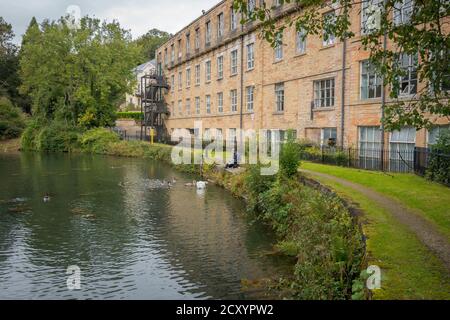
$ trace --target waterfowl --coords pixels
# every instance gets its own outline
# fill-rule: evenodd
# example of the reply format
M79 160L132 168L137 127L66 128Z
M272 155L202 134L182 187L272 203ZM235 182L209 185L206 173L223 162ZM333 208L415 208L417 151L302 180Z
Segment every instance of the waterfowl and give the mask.
M47 194L43 197L43 201L45 202L49 202L50 201L50 197L49 194Z
M198 181L196 184L197 189L206 189L207 182L203 181Z
M192 183L186 183L185 186L189 187L196 186L197 183L194 179Z

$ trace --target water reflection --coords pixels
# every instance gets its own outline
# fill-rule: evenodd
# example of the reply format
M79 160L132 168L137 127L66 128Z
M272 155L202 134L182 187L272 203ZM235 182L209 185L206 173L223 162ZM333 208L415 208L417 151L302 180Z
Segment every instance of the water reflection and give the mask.
M242 290L241 280L269 277L279 272L279 266L263 253L271 248L271 237L265 229L258 225L251 225L246 221L242 204L221 189L211 185L202 193L184 185L194 177L182 175L162 164L136 159L122 159L105 157L83 156L24 154L0 157L0 298L36 298L65 299L69 298L136 299L247 298L255 298ZM68 291L66 285L66 267L77 264L82 270L82 291ZM13 212L11 199L23 198L26 210ZM155 187L155 181L172 181L173 177L177 182L170 187ZM51 194L51 201L43 202L43 195Z

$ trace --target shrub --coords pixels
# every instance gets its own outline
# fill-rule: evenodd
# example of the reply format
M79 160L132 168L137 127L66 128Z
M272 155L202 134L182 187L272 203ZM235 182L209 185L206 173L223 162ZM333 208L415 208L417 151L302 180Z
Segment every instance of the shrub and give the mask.
M126 112L117 112L117 118L120 119L133 119L137 121L139 121L143 120L144 116L142 112L136 112L128 111Z
M297 174L300 163L300 155L301 149L299 144L295 142L295 140L292 135L288 135L288 139L286 143L282 145L280 155L280 173L285 176L289 178L293 177Z
M448 185L450 185L450 130L447 130L440 134L440 135L435 146L432 147L426 175L427 178L434 181Z
M35 145L37 151L62 152L70 152L78 147L78 139L79 131L77 128L69 126L65 124L60 122L54 121L48 126L43 127L38 133L37 138Z
M20 136L25 127L25 117L21 110L13 105L7 98L1 97L0 100L0 140L16 138Z
M46 125L40 124L36 121L31 121L23 133L21 141L21 146L23 150L59 152L69 152L78 148L78 141L79 131L76 127L68 126L65 123L54 121Z
M261 165L253 165L249 167L249 168L245 176L244 181L244 186L247 193L248 201L248 205L249 211L254 211L256 212L261 211L260 202L260 195L270 189L275 181L275 176L265 176L261 175Z
M110 144L115 143L120 141L119 136L115 133L107 129L101 128L98 128L89 130L82 134L79 140L81 149L82 151L91 153L104 154L108 153L110 148Z

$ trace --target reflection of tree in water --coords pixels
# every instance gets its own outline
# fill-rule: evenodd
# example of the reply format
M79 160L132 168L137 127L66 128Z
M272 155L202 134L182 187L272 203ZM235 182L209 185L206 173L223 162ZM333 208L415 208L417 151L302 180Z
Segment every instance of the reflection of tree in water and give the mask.
M187 276L191 281L200 285L199 290L204 290L206 294L216 298L244 298L245 294L240 289L241 280L259 280L272 275L274 271L273 265L263 257L264 251L270 249L270 236L255 233L255 230L262 231L257 225L249 226L241 214L244 210L242 205L223 190L210 185L205 195L197 196L194 189L177 188L170 193L170 202L171 212L169 216L163 218L162 228L163 237L167 238L166 242L170 257L176 267L181 267L188 271Z
M123 204L118 183L122 178L122 170L111 170L110 165L118 160L86 157L75 157L48 155L44 156L34 155L25 155L22 159L23 174L19 178L29 183L25 184L12 183L20 188L15 193L29 195L33 213L24 219L16 220L15 226L27 230L25 240L27 251L26 259L30 269L44 269L62 270L60 277L65 277L64 269L71 265L79 265L86 273L102 274L103 266L110 277L119 277L128 260L129 253L126 244L134 242L134 225L130 223L131 218L123 214ZM51 195L51 202L44 203L42 197L48 191ZM64 287L65 281L60 282ZM43 280L38 277L36 281Z
M34 288L49 296L65 297L65 268L71 265L79 265L89 281L89 297L129 297L130 291L138 290L142 297L160 295L159 289L166 289L170 297L183 295L189 297L198 296L220 298L239 298L243 296L240 290L240 279L257 279L272 274L274 269L271 263L258 255L270 247L269 240L255 225L250 227L238 213L243 211L241 203L225 193L222 189L210 186L204 196L197 196L195 189L184 187L185 179L169 167L161 164L140 160L84 156L23 154L20 158L5 162L0 160L0 174L10 186L0 185L0 197L27 197L33 214L20 216L1 216L0 235L0 249L4 252L21 251L15 266L5 265L10 270L28 276L28 280L9 279L8 283L22 283L24 291ZM174 176L179 182L170 190L148 189L145 182L151 179L170 180ZM44 203L42 197L47 192L51 194L51 202ZM12 171L21 175L11 176ZM147 280L155 277L155 282Z

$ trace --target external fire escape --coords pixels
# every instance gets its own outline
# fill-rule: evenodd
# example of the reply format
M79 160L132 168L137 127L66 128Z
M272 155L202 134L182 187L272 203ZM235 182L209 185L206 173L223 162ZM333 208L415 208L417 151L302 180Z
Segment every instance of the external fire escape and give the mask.
M141 104L141 110L144 114L144 118L141 129L145 133L145 137L147 137L151 134L150 130L153 128L154 140L160 142L164 141L167 136L164 120L170 114L164 99L165 90L169 90L169 86L162 72L158 71L155 71L142 77L140 86L141 90L140 98Z

